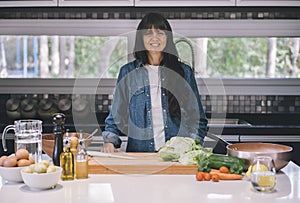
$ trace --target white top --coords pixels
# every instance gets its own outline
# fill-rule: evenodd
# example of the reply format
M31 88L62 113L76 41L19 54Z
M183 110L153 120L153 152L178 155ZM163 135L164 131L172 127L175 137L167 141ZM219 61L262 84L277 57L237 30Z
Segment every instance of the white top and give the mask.
M12 184L2 183L0 176L0 203L14 203L18 202L27 203L120 203L209 203L275 203L300 203L300 183L299 179L300 175L300 167L291 162L276 175L277 183L275 187L276 191L272 193L264 194L253 191L251 184L248 180L222 181L217 183L210 181L197 182L194 175L141 175L126 175L128 174L112 175L105 174L99 175L89 175L88 179L65 181L60 180L56 188L44 191L32 191L22 183L16 184Z
M161 84L159 66L147 65L146 67L148 71L149 80L150 88L151 103L152 109L152 124L153 128L154 138L155 149L157 150L165 144L165 135L164 131L163 114L161 98Z

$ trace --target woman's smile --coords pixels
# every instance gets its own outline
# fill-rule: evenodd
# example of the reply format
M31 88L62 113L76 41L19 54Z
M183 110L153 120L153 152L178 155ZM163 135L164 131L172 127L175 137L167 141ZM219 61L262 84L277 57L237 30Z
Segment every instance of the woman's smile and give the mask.
M160 46L160 44L158 43L150 43L150 45L156 47Z

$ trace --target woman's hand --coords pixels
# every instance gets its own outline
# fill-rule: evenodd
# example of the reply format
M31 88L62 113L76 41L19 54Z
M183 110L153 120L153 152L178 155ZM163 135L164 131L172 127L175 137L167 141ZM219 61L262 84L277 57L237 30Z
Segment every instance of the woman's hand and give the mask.
M120 152L120 149L116 149L113 144L114 143L104 143L104 145L101 151L105 153L107 153Z

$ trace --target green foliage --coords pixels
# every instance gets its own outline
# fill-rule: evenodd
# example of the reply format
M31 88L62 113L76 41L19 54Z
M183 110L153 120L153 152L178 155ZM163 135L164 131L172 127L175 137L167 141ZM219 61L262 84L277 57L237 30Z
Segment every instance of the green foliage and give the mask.
M266 78L268 37L252 37L250 38L208 38L207 53L207 64L205 77L240 78ZM96 36L92 37L88 36L75 36L75 64L74 77L83 78L92 78L99 77L100 67L101 53L107 54L103 48L105 44L111 37L106 37ZM292 65L293 45L293 38L277 38L276 64L275 77L280 78L300 78L300 59L299 55L296 62L298 69L294 70ZM16 63L16 44L17 36L5 36L4 45L7 67L9 74L14 75L21 74L23 67L23 39L21 35L20 42L20 63ZM128 55L133 53L128 53L127 42L126 37L120 37L115 47L113 47L112 53L109 57L109 63L107 68L109 77L117 77L120 67L128 62ZM188 43L180 43L176 44L180 59L189 65L193 66L193 59L190 44L195 52L197 46L195 38L183 39ZM27 37L28 63L28 70L33 69L33 52L32 37ZM48 43L49 51L49 60L51 59L51 44L49 39ZM53 75L49 77L64 77L60 75ZM51 63L51 61L49 61L49 69ZM68 47L66 47L66 52L68 51Z
M106 40L107 39L100 37L76 37L75 42L75 77L94 77L98 74L99 70L100 51L102 47Z
M210 38L208 42L208 64L207 69L210 77L231 77L235 78L256 77L264 77L265 73L267 57L267 38Z
M110 39L106 37L76 37L75 47L75 51L76 57L75 56L76 64L76 68L75 77L98 77L100 68L100 59L101 61L100 55L104 44ZM123 39L119 40L117 45L112 53L110 57L108 70L111 77L116 77L118 73L120 66L127 62L127 54L126 41Z
M268 38L264 37L259 38L209 38L208 42L207 61L207 69L208 77L243 78L265 78L266 76L268 44ZM277 41L275 77L280 78L292 77L299 78L300 66L300 57L298 56L297 62L298 72L297 70L293 72L292 67L292 42L293 38L277 38Z
M264 37L256 38L208 38L207 57L207 71L208 77L241 78L266 78L267 54L268 38ZM99 70L99 63L101 50L104 44L109 38L103 37L76 37L76 68L75 77L97 77ZM278 38L277 43L276 70L276 77L300 77L296 75L292 75L291 66L291 57L292 53L291 48L291 42L292 38ZM110 57L110 63L108 69L110 77L117 77L120 67L127 62L128 55L127 52L127 43L126 39L119 40L119 41ZM193 64L193 59L191 49L188 44L191 44L194 50L197 45L194 39L186 39L189 43L178 43L176 46L178 50L179 56L182 61L192 66ZM300 60L297 60L298 66L300 68Z
M110 64L111 64L108 71L109 71L109 75L112 77L117 77L120 67L126 63L127 63L127 57L128 59L127 50L127 45L126 40L119 40L119 41L113 53L110 58Z
M278 77L283 77L281 76L288 77L299 77L300 67L300 58L298 55L298 58L296 62L297 64L298 69L298 73L294 73L292 69L292 46L292 42L293 38L278 38L277 41L277 46L276 65L276 73Z

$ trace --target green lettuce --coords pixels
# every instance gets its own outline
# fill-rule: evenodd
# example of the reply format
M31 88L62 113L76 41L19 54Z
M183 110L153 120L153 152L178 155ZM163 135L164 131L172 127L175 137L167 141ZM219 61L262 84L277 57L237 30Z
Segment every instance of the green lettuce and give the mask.
M167 141L165 145L159 149L158 154L164 161L177 161L185 165L195 165L197 164L199 159L205 158L212 154L212 148L203 148L200 144L200 143L191 138L187 137L175 136L177 137L173 137L168 141Z
M185 165L196 165L198 164L198 160L204 158L208 157L211 153L207 151L201 150L193 150L188 152L187 152L183 154L182 155L179 159L179 162Z

